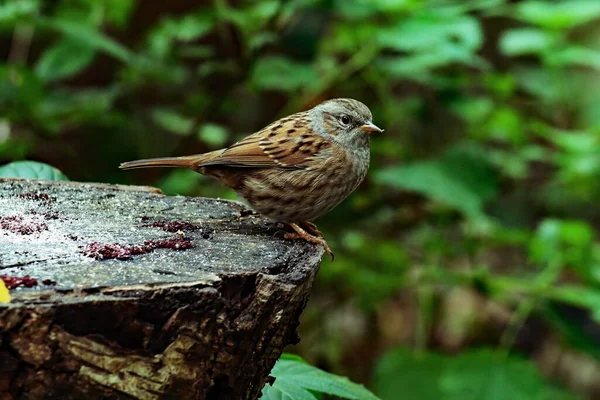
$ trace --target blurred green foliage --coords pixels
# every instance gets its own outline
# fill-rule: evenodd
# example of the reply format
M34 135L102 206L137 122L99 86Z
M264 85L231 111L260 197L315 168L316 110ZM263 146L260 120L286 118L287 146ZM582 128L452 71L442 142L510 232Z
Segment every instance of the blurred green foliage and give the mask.
M381 359L376 374L375 388L383 398L395 398L399 392L412 393L410 398L421 399L455 399L474 400L481 399L548 400L571 399L568 393L545 384L538 371L526 360L516 357L509 357L505 359L494 352L487 350L468 351L454 358L449 358L433 353L411 353L401 348L390 352Z
M417 303L417 322L412 340L418 354L396 349L385 356L371 375L381 398L570 398L537 376L532 361L503 354L519 344L523 326L535 316L566 345L599 360L597 329L589 329L600 321L600 243L596 234L600 218L600 40L600 3L596 0L545 1L537 0L293 0L186 2L144 2L133 0L72 1L0 0L0 47L5 61L0 64L0 161L34 159L54 165L72 179L159 185L166 193L235 198L233 193L190 171L155 170L122 173L115 167L124 160L196 153L216 149L258 129L277 118L333 97L354 97L372 109L375 123L387 130L372 142L372 167L367 181L343 204L317 222L338 256L335 263L324 262L315 291L316 299L334 292L336 301L353 300L367 319L381 314L402 293L412 293ZM457 288L468 288L512 311L497 343L484 343L494 350L466 350L456 358L430 352L428 334L438 319L436 297ZM321 338L330 348L313 359L331 368L352 372L352 367L337 364L352 345L342 338ZM389 383L397 379L407 379L406 369L422 386ZM321 317L307 309L305 327ZM473 394L481 388L484 397Z

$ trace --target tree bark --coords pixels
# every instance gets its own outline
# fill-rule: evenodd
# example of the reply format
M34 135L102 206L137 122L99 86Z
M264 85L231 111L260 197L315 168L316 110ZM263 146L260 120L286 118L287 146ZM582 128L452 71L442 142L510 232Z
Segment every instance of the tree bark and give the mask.
M167 197L154 188L64 182L0 180L0 276L11 288L12 303L0 305L0 399L256 399L284 346L300 341L296 331L299 317L307 301L323 251L302 241L283 240L278 232L282 227L251 214L239 203L205 198Z

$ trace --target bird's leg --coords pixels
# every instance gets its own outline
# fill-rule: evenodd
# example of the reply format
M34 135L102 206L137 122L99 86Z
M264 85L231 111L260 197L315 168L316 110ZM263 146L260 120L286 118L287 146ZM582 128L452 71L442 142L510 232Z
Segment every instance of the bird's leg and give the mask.
M309 223L310 230L313 230L310 224L314 227L316 231L319 236L309 233L296 223L285 223L288 225L296 232L294 233L286 233L284 236L285 239L296 239L301 238L311 243L322 245L324 248L326 253L332 257L332 262L334 259L334 254L330 249L322 235L316 228L313 223Z
M324 238L324 235L318 230L317 226L313 223L308 221L305 221L299 224L309 233L314 236L321 237L319 238Z

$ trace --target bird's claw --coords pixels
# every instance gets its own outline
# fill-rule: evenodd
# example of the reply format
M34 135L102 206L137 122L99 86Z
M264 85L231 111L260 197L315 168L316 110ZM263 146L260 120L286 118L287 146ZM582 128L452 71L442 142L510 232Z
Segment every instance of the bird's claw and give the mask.
M309 229L305 230L297 224L293 223L288 224L295 232L293 233L289 232L284 235L284 239L304 239L305 241L323 246L326 253L331 256L332 261L334 261L335 256L329 247L322 234L316 227L315 225L309 222L304 222L303 225ZM307 230L311 231L310 234Z

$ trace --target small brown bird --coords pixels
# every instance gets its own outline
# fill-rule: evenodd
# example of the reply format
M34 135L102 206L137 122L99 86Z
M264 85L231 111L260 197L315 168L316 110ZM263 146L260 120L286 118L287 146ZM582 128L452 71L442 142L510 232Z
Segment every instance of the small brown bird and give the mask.
M357 100L340 98L324 102L310 110L294 114L274 122L263 129L226 148L203 154L171 158L161 158L132 161L121 164L120 169L129 169L147 167L184 167L217 179L244 198L256 212L276 221L284 222L296 232L284 235L288 239L300 238L323 246L328 254L333 255L322 235L311 221L330 211L348 196L361 182L367 174L370 157L370 133L384 131L372 123L372 115L367 106Z

